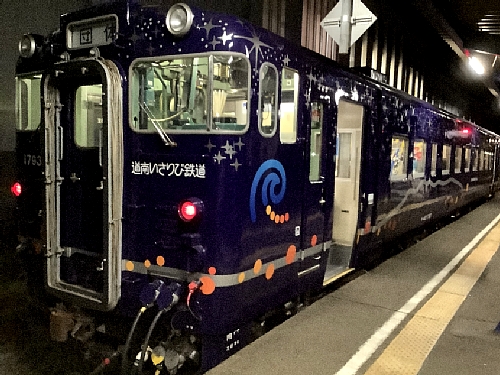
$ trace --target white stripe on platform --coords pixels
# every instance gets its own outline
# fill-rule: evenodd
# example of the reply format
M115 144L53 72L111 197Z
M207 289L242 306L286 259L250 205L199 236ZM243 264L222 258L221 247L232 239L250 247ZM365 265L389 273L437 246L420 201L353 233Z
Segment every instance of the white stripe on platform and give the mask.
M477 235L438 273L413 296L397 311L368 339L339 371L334 375L355 375L359 370L379 348L409 314L431 293L432 293L441 282L480 241L500 220L500 214Z

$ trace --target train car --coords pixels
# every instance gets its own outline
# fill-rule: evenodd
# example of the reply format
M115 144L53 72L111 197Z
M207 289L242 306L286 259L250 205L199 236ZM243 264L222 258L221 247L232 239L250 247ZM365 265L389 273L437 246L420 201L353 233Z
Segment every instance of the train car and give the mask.
M123 372L176 374L184 370L206 372L252 340L256 322L262 324L265 317L355 269L368 267L383 257L386 247L411 231L455 213L460 208L492 195L498 184L498 135L440 110L235 17L205 11L180 3L170 7L141 5L140 1L122 0L62 15L59 30L47 36L26 34L19 43L20 57L16 68L17 160L19 176L12 189L17 198L20 236L31 292L47 296L52 303L51 330L55 340L90 339L97 329L112 334L124 329L121 366Z

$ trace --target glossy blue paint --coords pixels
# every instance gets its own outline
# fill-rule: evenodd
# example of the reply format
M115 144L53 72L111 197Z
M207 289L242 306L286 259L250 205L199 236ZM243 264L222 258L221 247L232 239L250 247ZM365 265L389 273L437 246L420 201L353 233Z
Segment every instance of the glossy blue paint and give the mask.
M441 153L445 132L460 127L451 115L433 108L426 103L340 67L335 63L232 16L211 13L193 8L193 27L185 37L173 37L165 27L165 10L122 1L60 16L62 33L52 35L42 55L31 61L20 60L16 73L27 73L35 68L51 70L57 57L49 54L50 44L60 53L64 52L66 27L70 22L116 13L119 29L116 42L99 48L100 57L114 62L121 72L123 95L123 139L124 161L123 180L122 259L140 264L160 266L176 271L166 276L148 272L122 271L122 297L115 312L130 316L140 307L139 296L145 285L155 279L186 284L205 278L206 283L193 293L189 313L186 293L180 298L179 327L190 326L203 342L203 371L217 364L249 341L251 322L307 292L321 288L328 254L321 251L305 258L303 251L331 240L333 222L337 117L336 96L361 104L364 109L357 232L360 236L354 245L351 266L366 267L383 255L384 245L425 224L427 219L437 220L462 206L487 195L494 176L491 171L479 171L431 175L431 147L426 149L427 161L424 176L397 181L390 181L392 136L407 136L411 146L416 138L437 143ZM241 53L250 63L249 128L244 134L230 133L170 134L177 147L166 146L158 134L135 132L129 122L129 70L135 59L157 56L178 56L218 52ZM298 71L297 142L288 144L280 141L279 130L274 136L264 137L258 130L259 67L264 63L274 64L280 75L285 67ZM18 160L21 179L36 192L30 195L39 207L44 207L40 168L33 174L19 160L28 149L44 143L43 132L26 134L18 131ZM309 182L311 107L312 102L323 105L322 179ZM178 217L178 204L192 196L203 202L202 218L194 223L186 223ZM487 139L499 138L471 125L474 130L471 147L492 150ZM211 277L228 276L233 284L209 289ZM89 49L69 50L72 59L89 56ZM288 218L280 222L273 221L266 211L268 204L277 215ZM300 272L315 267L315 271L299 277ZM39 233L43 224L39 223L32 233ZM25 212L27 218L34 212Z

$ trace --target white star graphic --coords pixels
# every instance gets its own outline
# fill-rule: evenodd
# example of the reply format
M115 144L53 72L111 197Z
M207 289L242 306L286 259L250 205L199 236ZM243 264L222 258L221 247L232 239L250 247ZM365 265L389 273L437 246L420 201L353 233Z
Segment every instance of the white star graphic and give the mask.
M239 147L239 151L243 150L242 149L242 146L246 145L242 142L241 137L239 137L239 141L233 145L236 147L237 146Z
M230 34L228 35L225 30L223 34L223 35L217 39L221 39L223 41L223 45L225 45L227 41L231 41L233 37L233 34Z
M198 27L201 29L205 29L206 33L206 38L208 39L210 31L214 28L223 27L220 25L214 25L212 22L212 17L207 24L206 22L203 26Z
M260 41L260 39L253 31L252 34L252 38L248 37L236 35L233 37L238 38L245 39L253 43L252 49L248 50L247 48L247 55L249 56L252 52L254 50L256 51L255 56L255 64L257 65L258 56L259 52L263 58L263 56L262 47L266 47L272 49L272 47Z
M229 157L232 161L233 156L236 152L233 147L233 146L229 144L229 140L228 142L227 140L225 146L220 147L224 149L225 149L225 154L229 155Z
M317 82L318 80L312 73L312 69L311 71L307 76L310 82L312 81L313 82Z
M291 61L288 56L289 55L286 55L283 60L283 62L284 66L288 66L289 62Z
M213 50L215 50L216 45L221 44L221 42L219 41L217 41L215 36L213 36L213 40L212 41L207 44L209 44L213 46Z
M205 145L205 147L207 147L209 151L210 153L212 149L212 148L216 147L215 145L211 144L211 142L209 138L208 144Z
M227 158L223 156L222 156L220 152L220 150L216 156L214 156L214 160L218 162L219 166L221 162L221 161Z
M235 162L229 165L234 166L235 170L238 171L238 169L241 165L242 167L242 164L238 163L238 159L236 158L235 157Z

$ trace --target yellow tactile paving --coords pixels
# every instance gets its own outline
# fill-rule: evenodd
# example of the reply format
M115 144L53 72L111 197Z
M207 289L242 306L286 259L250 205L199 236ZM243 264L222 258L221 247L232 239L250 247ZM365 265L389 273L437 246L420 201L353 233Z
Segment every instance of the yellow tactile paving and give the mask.
M493 228L477 247L429 300L422 307L387 347L376 361L370 367L364 375L413 375L418 373L423 363L439 338L481 275L486 266L498 249L500 242L500 224Z

